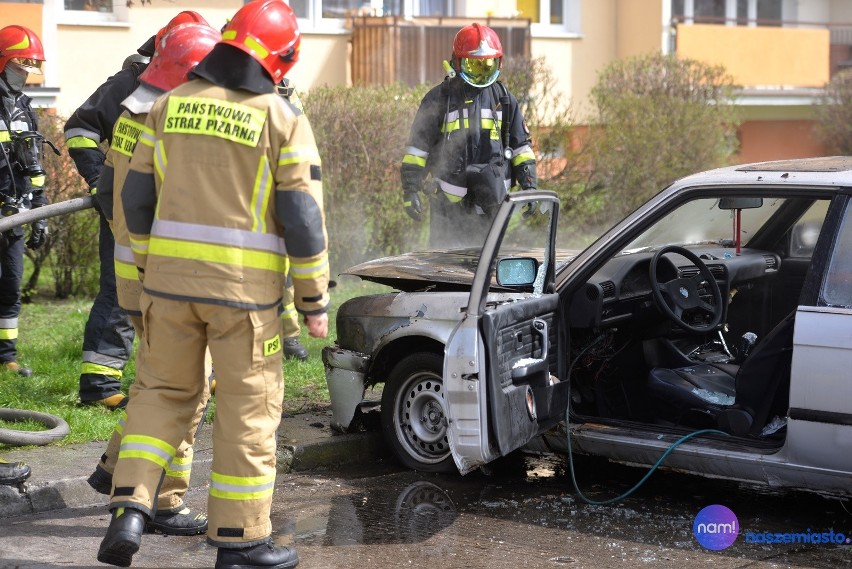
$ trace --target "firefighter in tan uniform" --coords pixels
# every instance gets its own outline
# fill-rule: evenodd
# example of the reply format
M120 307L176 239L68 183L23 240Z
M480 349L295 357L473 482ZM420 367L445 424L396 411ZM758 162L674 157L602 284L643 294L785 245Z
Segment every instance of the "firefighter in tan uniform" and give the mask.
M130 166L130 160L139 136L143 130L148 112L158 97L186 81L189 73L212 49L221 38L221 33L206 24L186 22L169 31L159 40L154 57L140 77L140 84L122 104L125 109L117 120L95 195L115 237L115 268L118 303L127 312L139 338L143 338L144 328L139 303L142 288L130 246L130 241L121 204L121 193L114 190L122 188ZM189 485L196 430L204 415L209 394L205 392L172 461L168 466L158 496L156 515L146 524L149 531L157 530L170 535L193 535L205 532L208 524L205 515L192 513L182 502ZM121 416L106 449L88 482L98 492L111 494L112 480L126 418L126 410L120 410ZM209 376L209 370L205 370L205 377Z
M132 387L110 506L112 518L98 553L99 561L128 567L140 544L145 521L155 514L157 488L203 395L202 372L205 346L209 346L217 376L217 411L213 435L214 454L210 480L208 541L218 548L216 569L264 567L289 568L299 564L295 549L271 544L270 510L276 475L276 431L281 418L283 394L281 325L281 293L288 270L293 277L296 309L302 314L310 336L324 338L328 334L329 274L319 155L307 118L277 94L274 87L297 60L300 38L294 12L283 0L257 0L244 5L222 31L223 39L195 69L194 79L155 101L136 147L122 192L123 208L144 292L140 300L146 334L139 348L136 383Z

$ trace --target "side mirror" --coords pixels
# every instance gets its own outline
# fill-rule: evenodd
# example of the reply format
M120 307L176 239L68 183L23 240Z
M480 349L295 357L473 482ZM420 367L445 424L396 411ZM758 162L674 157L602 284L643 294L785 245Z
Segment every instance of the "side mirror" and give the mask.
M535 258L529 257L508 258L500 259L497 265L497 283L502 286L522 286L531 285L535 282L538 270L538 262Z

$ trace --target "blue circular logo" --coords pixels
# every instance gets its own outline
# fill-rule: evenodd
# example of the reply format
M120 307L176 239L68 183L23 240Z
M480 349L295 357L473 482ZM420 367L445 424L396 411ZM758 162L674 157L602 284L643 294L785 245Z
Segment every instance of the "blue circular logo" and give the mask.
M700 545L707 549L714 550L722 550L732 545L736 539L739 531L738 519L732 510L722 505L717 504L704 507L697 515L693 524L693 532Z

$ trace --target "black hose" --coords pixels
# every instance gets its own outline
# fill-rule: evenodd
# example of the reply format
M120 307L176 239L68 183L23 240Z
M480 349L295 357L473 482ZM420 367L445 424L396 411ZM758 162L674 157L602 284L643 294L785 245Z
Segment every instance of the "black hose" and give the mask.
M40 431L23 431L11 429L0 429L0 443L16 446L35 445L45 445L61 439L68 435L70 431L70 427L64 419L53 415L34 411L14 409L0 409L0 420L18 422L31 420L45 425L49 429Z

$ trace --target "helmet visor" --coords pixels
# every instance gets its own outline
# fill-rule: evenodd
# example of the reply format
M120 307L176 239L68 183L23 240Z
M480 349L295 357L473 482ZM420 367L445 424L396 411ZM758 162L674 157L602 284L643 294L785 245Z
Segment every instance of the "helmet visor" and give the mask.
M29 58L16 58L18 57L9 59L9 64L15 65L27 73L41 74L41 68L43 61Z
M484 87L493 83L496 79L499 73L500 67L500 58L462 58L460 63L461 71L461 75L464 81L475 87Z

